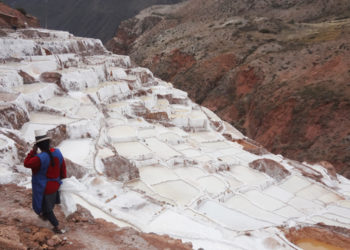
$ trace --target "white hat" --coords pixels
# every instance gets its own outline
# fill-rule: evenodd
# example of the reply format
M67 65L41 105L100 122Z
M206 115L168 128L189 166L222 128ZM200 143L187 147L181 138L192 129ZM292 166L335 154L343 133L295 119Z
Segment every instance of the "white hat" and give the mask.
M44 130L36 130L34 131L35 135L35 143L36 143L43 141L51 139L49 138Z

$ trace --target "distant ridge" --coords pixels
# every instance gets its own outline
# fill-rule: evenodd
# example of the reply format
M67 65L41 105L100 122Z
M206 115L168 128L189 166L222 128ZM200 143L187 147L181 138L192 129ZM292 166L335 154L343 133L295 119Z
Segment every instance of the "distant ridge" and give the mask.
M112 0L74 0L76 1L66 0L55 1L53 0L4 0L3 2L15 8L24 8L28 13L38 17L42 26L53 29L69 31L75 35L80 36L98 38L104 42L112 38L120 22L133 16L143 9L155 4L172 4L182 1L180 0L120 0L116 1Z

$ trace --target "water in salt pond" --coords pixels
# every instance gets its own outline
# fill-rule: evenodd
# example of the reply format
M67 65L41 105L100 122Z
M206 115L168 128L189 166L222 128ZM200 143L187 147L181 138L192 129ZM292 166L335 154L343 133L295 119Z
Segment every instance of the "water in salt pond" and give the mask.
M295 244L299 247L305 250L345 250L345 249L319 241L314 239L306 238L307 239L302 239L297 241Z

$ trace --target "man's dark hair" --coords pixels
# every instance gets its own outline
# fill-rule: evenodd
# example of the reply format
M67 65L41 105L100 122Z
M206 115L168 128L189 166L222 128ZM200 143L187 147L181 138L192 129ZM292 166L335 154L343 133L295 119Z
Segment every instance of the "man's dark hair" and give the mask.
M49 154L50 158L50 166L54 166L54 159L52 154L50 150L50 140L43 140L45 141L38 142L36 145L39 147L42 152L45 152Z

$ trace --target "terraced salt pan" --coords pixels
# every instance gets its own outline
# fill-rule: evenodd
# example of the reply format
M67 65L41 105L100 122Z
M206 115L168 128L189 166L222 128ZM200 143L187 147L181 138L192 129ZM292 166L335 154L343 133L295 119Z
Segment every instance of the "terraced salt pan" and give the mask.
M180 151L185 157L192 158L199 157L203 155L203 154L204 153L199 150L191 148L183 150L180 150Z
M189 115L189 126L195 128L207 128L208 123L208 119L206 115L200 110L192 110L192 111Z
M322 217L335 221L340 223L347 224L349 228L350 226L350 218L349 218L342 216L341 216L337 214L329 213L325 213L321 215L323 216Z
M197 133L192 133L190 134L190 138L200 143L207 142L213 142L222 141L225 139L220 134L212 132L195 132Z
M344 198L337 194L330 191L328 192L327 192L319 197L317 197L318 200L327 204L330 203L337 202L335 201L343 200Z
M316 224L317 223L321 223L332 226L342 227L350 229L350 224L344 223L330 219L327 218L322 216L314 216L310 219Z
M87 201L76 195L72 194L73 197L75 202L83 207L87 209L91 212L91 215L95 218L100 218L113 223L119 226L120 227L130 227L131 225L127 223L117 219L110 215L106 213L100 209L88 203Z
M176 156L180 156L181 154L170 147L166 144L162 142L157 139L153 138L147 138L145 141L146 144L150 150L157 153L157 156L164 160L167 160Z
M61 96L55 96L46 101L46 105L50 106L50 107L62 110L73 112L73 110L77 110L78 107L79 109L79 102L75 99L69 97Z
M223 177L225 182L229 184L230 188L233 190L243 185L243 183L239 181L233 176L228 172L224 171L226 172L220 172L219 175Z
M42 83L34 83L30 84L25 84L14 88L14 90L24 94L28 94L40 92L39 91L50 86L52 87L53 86L52 84Z
M221 193L225 192L227 189L227 187L224 182L217 177L212 175L208 176L206 176L198 178L196 182L197 183L198 183L200 188L204 190L208 193L212 195L218 195Z
M282 207L286 204L269 196L264 194L259 191L255 190L250 190L252 191L245 192L244 195L246 197L253 203L260 207L261 208L269 211L273 211Z
M192 167L183 167L179 168L174 168L174 171L178 177L179 176L182 179L187 180L191 180L189 181L194 182L199 178L205 176L207 173L204 171L198 168Z
M123 126L116 126L108 130L108 135L112 140L114 142L124 142L137 141L137 137L138 133L137 129L131 126L127 126L125 125Z
M283 202L287 202L293 198L294 196L295 195L277 186L271 186L269 187L262 192L272 197Z
M66 140L61 143L58 147L61 151L65 158L67 158L72 161L86 168L90 168L92 167L93 157L95 149L94 147L93 140L89 139L79 139L75 140Z
M278 186L281 188L291 193L295 193L303 189L311 184L309 181L304 178L302 178L298 176L292 175L292 176L288 178L288 179Z
M112 103L108 105L107 104L108 112L112 118L116 117L112 114L115 112L118 113L117 116L120 114L130 114L132 111L130 104L130 102L125 101L122 101L118 102Z
M160 140L168 144L173 145L175 145L186 142L185 141L184 138L177 134L173 132L167 132L160 134L156 137Z
M99 117L100 117L99 111L95 106L91 105L81 105L75 115L80 118L87 119L93 119Z
M244 197L239 195L235 195L230 198L226 201L224 203L226 206L230 208L241 212L247 215L263 221L267 221L270 223L281 224L284 220L284 218L279 216L275 214L262 209L261 209L250 201Z
M125 185L133 190L144 192L144 193L153 197L154 191L147 185L142 181L140 180L134 180L130 182Z
M249 216L234 210L230 209L219 204L213 201L204 201L198 209L199 212L222 225L223 225L232 229L241 231L259 229L264 227L271 226L271 223L270 223L255 219Z
M239 166L235 166L230 169L231 174L237 179L242 182L249 185L257 186L262 184L268 180L268 177L260 173L250 169L249 167Z
M138 142L122 142L120 143L115 143L113 144L119 154L127 158L135 160L143 160L150 159L153 157L154 153L148 148L142 144Z
M171 180L176 180L180 178L174 173L174 171L166 167L162 166L146 166L148 167L143 167L139 168L140 178L141 180L149 185L151 185Z
M296 193L296 195L305 199L312 200L314 200L320 197L325 194L330 193L330 192L319 185L317 184L311 184L311 185L304 188Z
M310 213L321 209L322 207L321 205L313 202L309 200L304 199L299 197L294 197L287 203L305 214L309 214Z
M296 209L290 206L286 206L274 211L275 214L288 218L298 218L303 216L305 215Z
M163 183L152 185L152 187L155 191L155 192L164 197L170 199L174 201L179 205L183 206L188 205L200 194L198 189L197 189L193 186L182 180L177 180L173 181L168 181Z
M51 114L40 112L33 112L29 114L31 123L44 124L49 125L53 125L68 124L73 122L77 120L75 119L74 119L62 116Z

